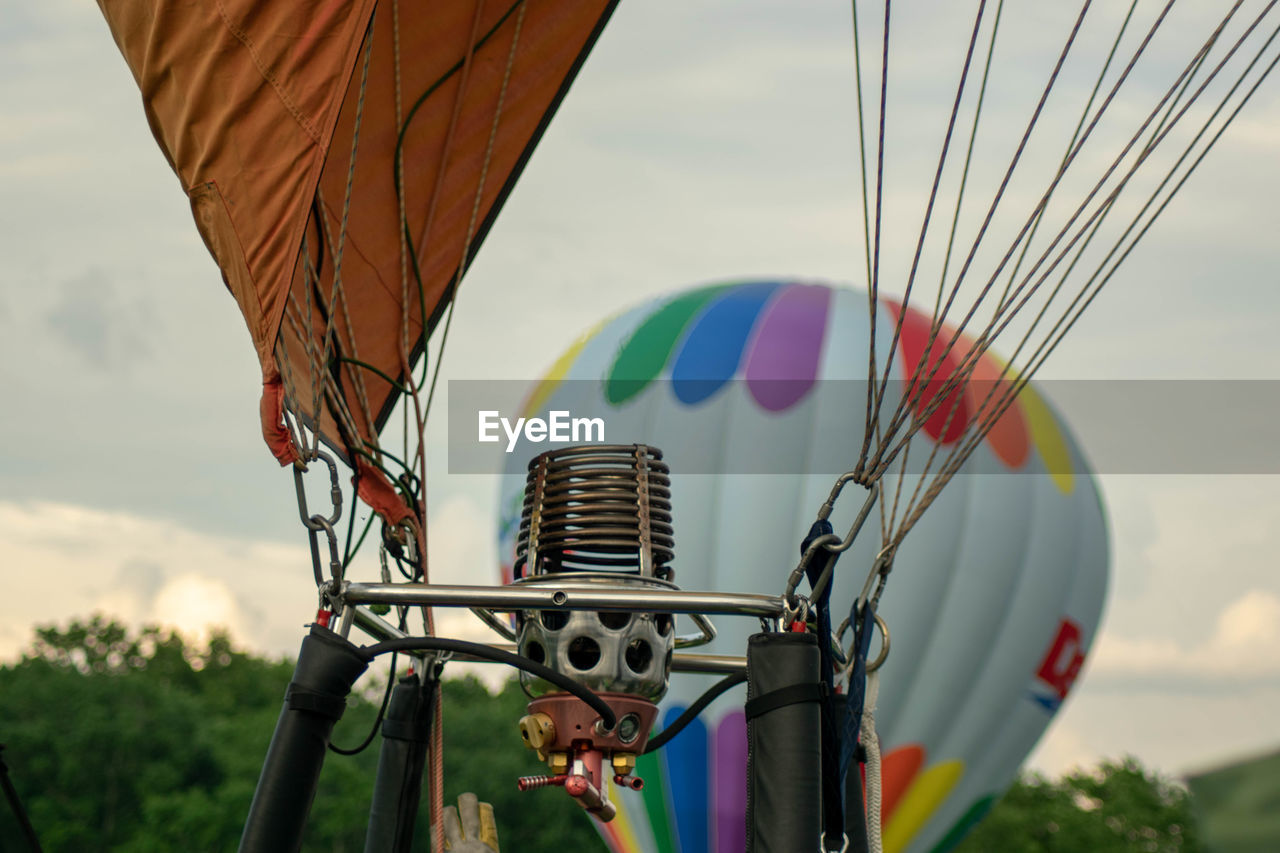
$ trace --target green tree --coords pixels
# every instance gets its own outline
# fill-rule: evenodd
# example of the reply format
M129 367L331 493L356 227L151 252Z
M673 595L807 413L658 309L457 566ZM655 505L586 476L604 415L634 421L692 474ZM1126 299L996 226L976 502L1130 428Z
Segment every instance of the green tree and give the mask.
M59 628L42 627L20 662L0 667L0 743L7 744L5 760L46 851L150 853L235 850L293 667L288 660L271 661L236 650L225 636L215 635L204 648L194 647L177 634L151 626L135 633L100 616ZM523 748L515 726L527 700L513 682L495 696L474 678L444 682L447 801L468 789L494 804L504 839L518 840L521 853L558 850L567 842L586 850L602 848L582 811L560 791L516 792L515 778L541 771L535 757ZM362 852L379 745L376 738L369 749L354 757L328 755L304 843L304 851ZM333 739L347 748L361 742L373 727L380 695L376 673L362 691L351 698ZM12 814L0 803L0 851L19 836ZM414 848L430 850L425 785Z
M43 631L30 653L14 666L0 668L0 720L12 775L24 791L30 816L48 850L94 850L120 847L138 831L148 792L193 788L216 788L223 780L213 749L200 733L201 702L178 683L146 674L146 653L162 648L161 659L182 644L156 632L146 637L127 638L120 626L96 620L73 624L67 632Z
M1124 853L1139 851L1155 853L1199 853L1202 849L1192 815L1190 793L1174 782L1144 769L1135 758L1127 757L1117 762L1103 761L1093 772L1076 771L1053 781L1035 773L1020 778L976 828L955 848L962 853L999 850L1011 853Z

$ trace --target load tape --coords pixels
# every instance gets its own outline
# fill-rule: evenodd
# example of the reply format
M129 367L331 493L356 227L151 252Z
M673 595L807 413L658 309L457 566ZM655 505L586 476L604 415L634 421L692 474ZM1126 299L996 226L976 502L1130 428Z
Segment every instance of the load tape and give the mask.
M827 695L825 684L818 682L794 684L774 690L745 702L744 710L746 719L750 720L769 712L789 705L807 702L821 702Z
M312 690L295 682L291 682L287 689L285 701L289 710L308 711L335 720L340 720L345 711L346 705L344 696Z

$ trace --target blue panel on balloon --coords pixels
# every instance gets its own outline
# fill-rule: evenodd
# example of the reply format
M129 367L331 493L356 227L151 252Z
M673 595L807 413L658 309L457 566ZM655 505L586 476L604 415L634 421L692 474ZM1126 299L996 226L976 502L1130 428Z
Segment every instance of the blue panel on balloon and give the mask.
M676 822L676 835L683 853L702 853L710 848L709 829L709 749L707 728L701 719L694 719L684 730L661 750L665 757L667 779ZM667 710L663 717L663 728L671 725L685 709L678 705Z
M706 400L732 379L737 372L744 351L763 307L780 285L773 282L759 282L740 286L727 291L708 306L689 330L674 361L671 374L674 393L681 402L690 405Z

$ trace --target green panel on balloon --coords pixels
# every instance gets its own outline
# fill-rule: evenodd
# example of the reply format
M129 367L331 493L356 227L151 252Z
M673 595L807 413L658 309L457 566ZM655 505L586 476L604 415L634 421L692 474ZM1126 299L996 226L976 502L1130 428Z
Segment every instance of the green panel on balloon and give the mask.
M641 791L645 809L652 831L661 851L678 851L671 826L663 786L659 784L647 784ZM658 751L637 756L636 776L650 782L656 782L662 778L663 773Z
M618 405L634 397L662 373L675 347L690 323L706 304L729 285L717 285L699 289L679 296L659 309L642 323L623 346L610 369L604 395L610 404Z
M975 802L952 827L943 838L933 849L930 853L946 853L955 847L971 829L975 827L988 813L996 800L992 794Z

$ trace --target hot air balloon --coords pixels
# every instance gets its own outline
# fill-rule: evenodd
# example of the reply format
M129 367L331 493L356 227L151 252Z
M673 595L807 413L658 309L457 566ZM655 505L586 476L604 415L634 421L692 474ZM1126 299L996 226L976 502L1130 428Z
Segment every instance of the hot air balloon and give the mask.
M1098 625L1107 578L1108 539L1096 481L1066 427L1029 385L903 542L880 613L890 628L892 654L883 670L879 709L883 747L886 850L930 850L960 838L1001 793L1070 690ZM865 292L785 279L709 285L648 302L594 328L571 346L530 393L521 415L546 417L556 409L605 419L606 441L644 441L662 449L672 469L672 513L676 521L675 575L684 588L774 593L796 560L796 547L830 488L831 474L853 464L863 440L869 331ZM614 851L741 851L744 839L746 729L740 692L722 698L663 749L641 759L642 792L619 792L620 816L601 830ZM978 417L980 384L950 424L931 419L915 436L909 454L918 461L959 441L963 418ZM511 558L525 479L524 460L513 454L501 494L500 553ZM833 595L836 609L848 607L870 565L880 538L861 536L842 564ZM929 344L929 317L908 307L892 370L907 377ZM706 687L705 678L676 674L662 712L668 724ZM740 619L719 619L711 652L739 654L754 627ZM899 500L881 500L901 515L922 472L908 465ZM762 451L793 469L754 474L752 455ZM902 307L883 299L878 320L891 327ZM977 376L1000 376L995 358L986 355ZM890 357L887 344L880 343L881 365Z
M353 536L344 551L334 529L342 515L342 491L335 455L352 470L355 492L382 518L384 547L391 547L411 578L426 580L423 430L434 381L414 369L465 271L615 6L616 0L390 3L373 0L229 0L212 4L130 0L101 0L100 7L139 88L152 132L190 202L196 225L245 319L262 371L261 423L266 442L281 465L295 464L301 517L309 530L316 584L336 592L354 556ZM278 732L309 731L294 742L309 758L277 761L271 749L242 843L244 851L294 850L300 838L331 723L287 705ZM412 826L417 790L422 775L400 774L408 788L390 795L385 816L371 826L372 849L391 849L376 839ZM307 508L301 474L307 465L328 469L332 506ZM378 433L401 401L414 415L402 447L382 446ZM347 607L322 595L318 626ZM437 823L442 811L440 786L434 785L432 811ZM320 631L320 649L347 647ZM422 632L433 634L432 618L424 614ZM319 557L327 549L329 578Z
M1233 21L1240 4L1191 27L1165 27L1166 11L1105 21L1110 51L1085 51L1092 95L1054 111L1076 130L1054 129L1034 157L1055 84L1074 75L1090 2L1062 20L1036 55L1052 58L1042 89L987 179L989 205L968 178L1005 4L976 3L955 61L957 85L935 117L940 153L917 174L933 175L910 264L893 266L881 253L890 66L898 61L887 2L878 33L853 19L858 115L875 85L871 64L864 84L861 57L879 56L879 121L859 122L862 185L867 298L820 285L766 281L702 288L610 321L570 350L533 394L528 411L597 406L610 412L611 440L663 446L678 477L683 587L774 592L834 474L878 492L881 537L862 536L844 565L864 566L889 553L898 568L882 613L894 632L894 666L884 674L887 846L946 844L998 792L1069 689L1096 627L1107 553L1097 494L1077 447L1026 382L1085 310L1276 63L1265 64L1267 7L1250 21ZM138 85L153 133L189 199L197 226L243 314L262 368L261 429L281 464L327 462L333 506L313 513L298 475L301 518L308 527L323 624L364 604L441 604L427 597L424 429L436 380L425 347L508 194L613 11L617 0L455 0L424 4L347 0L226 0L213 4L98 0ZM652 783L608 831L615 849L739 849L739 719L728 696L649 769ZM338 468L323 443L353 470L355 491L383 520L381 540L415 588L353 592L345 586L362 535L343 550L333 528L343 513ZM1189 34L1166 63L1164 91L1131 84L1143 52L1170 33ZM940 266L932 316L910 300ZM379 436L397 405L405 414L402 446ZM1001 335L1022 334L1004 365L988 349ZM744 630L728 623L716 648L740 653ZM1134 174L1154 176L1151 195L1130 205ZM514 536L516 486L504 495L504 536ZM1124 124L1099 153L1099 128L1118 113ZM849 601L862 581L839 575L836 601ZM361 623L383 640L408 626ZM901 306L881 296L882 280L905 292ZM668 703L687 702L693 688L677 683ZM1206 92L1218 105L1191 112ZM410 636L396 649L429 648Z

